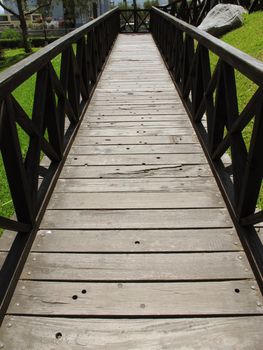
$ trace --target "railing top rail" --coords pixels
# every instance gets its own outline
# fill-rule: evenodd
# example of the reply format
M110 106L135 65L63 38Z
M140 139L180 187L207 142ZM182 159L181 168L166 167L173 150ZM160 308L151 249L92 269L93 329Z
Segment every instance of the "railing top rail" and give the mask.
M134 11L139 12L147 12L151 11L148 9L144 9L138 8L134 9L136 8L132 8L128 9L119 9L121 13L122 12L130 12Z
M10 93L24 81L30 77L32 73L38 71L46 64L60 53L65 49L71 44L76 41L82 37L84 33L87 33L113 14L119 11L118 7L116 7L97 18L80 27L51 43L37 52L17 63L0 74L0 98Z
M237 69L242 73L259 85L263 85L263 63L255 58L226 43L210 34L203 31L155 7L153 7L152 10L153 11L173 24L179 29L183 31L194 39L195 39L214 53L220 57L229 64Z

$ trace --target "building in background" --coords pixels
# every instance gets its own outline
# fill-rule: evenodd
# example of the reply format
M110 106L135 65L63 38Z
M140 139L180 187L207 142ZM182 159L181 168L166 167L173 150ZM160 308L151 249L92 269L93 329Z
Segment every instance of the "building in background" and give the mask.
M41 9L41 12L44 18L51 17L54 22L64 23L66 26L70 26L77 27L100 15L104 13L110 9L110 0L53 0L50 9L44 8ZM16 1L12 0L2 0L5 5L15 12L18 12L17 9ZM28 9L38 7L38 0L27 0ZM1 13L9 13L1 8Z

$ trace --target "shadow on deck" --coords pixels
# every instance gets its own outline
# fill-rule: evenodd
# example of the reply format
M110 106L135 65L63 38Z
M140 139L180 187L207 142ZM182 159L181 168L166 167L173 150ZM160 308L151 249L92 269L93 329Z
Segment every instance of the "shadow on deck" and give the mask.
M258 263L250 266L251 252L246 245L246 235L254 229L241 227L228 204L228 210L215 178L220 182L218 174L214 176L196 134L200 137L201 129L194 129L188 115L189 110L179 95L151 34L119 34L91 98L87 110L83 109L83 117L65 153L65 164L55 170L54 189L42 218L38 218L39 223L35 238L33 233L27 240L33 244L26 260L13 295L7 308L0 332L0 347L10 350L43 349L172 349L262 349L263 312ZM81 78L77 75L79 80L65 83L69 103L64 99L64 107L73 120L74 97L72 93L72 86L85 96L85 75ZM0 240L2 262L13 241L13 233L7 231ZM221 162L228 169L232 159L225 153ZM69 52L67 58L74 72L74 59ZM50 165L46 156L41 164L44 169ZM209 121L203 120L203 130L209 129ZM42 146L52 156L51 149L42 141ZM196 89L192 96L197 106L198 96ZM186 93L188 81L180 80ZM49 67L49 73L55 83L53 69ZM84 54L80 45L77 58ZM158 43L159 32L153 35ZM219 170L210 161L213 171ZM54 149L55 140L49 140ZM80 72L85 70L82 64ZM202 81L201 90L205 88Z

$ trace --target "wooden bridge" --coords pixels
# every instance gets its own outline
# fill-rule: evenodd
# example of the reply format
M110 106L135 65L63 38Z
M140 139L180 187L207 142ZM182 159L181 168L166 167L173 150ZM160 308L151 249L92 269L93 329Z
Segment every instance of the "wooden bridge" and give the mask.
M1 226L6 229L0 241L2 324L0 331L0 348L9 350L46 349L261 349L263 339L262 246L260 235L262 212L255 209L262 179L262 112L263 64L214 38L153 7L150 13L138 15L141 31L147 31L149 23L145 15L150 16L151 33L118 34L120 28L128 28L120 22L120 11L115 9L54 43L1 75L1 152L16 212L14 219L1 218ZM37 72L34 108L31 120L11 94L16 87ZM258 86L246 107L238 114L234 73L236 69ZM29 147L23 159L18 141L16 124L30 135ZM242 131L253 118L253 131L248 149L244 144ZM219 61L211 73L208 55L212 52L219 56ZM59 74L52 66L52 59L62 54ZM46 155L41 161L40 151Z

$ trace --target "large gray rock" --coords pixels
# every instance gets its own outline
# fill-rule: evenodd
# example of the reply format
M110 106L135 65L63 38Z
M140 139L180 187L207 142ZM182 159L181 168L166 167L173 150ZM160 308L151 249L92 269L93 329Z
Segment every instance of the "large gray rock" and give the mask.
M217 4L213 9L209 11L203 22L197 27L215 36L220 36L231 30L240 26L243 24L243 14L247 12L242 6L235 5L229 4Z

